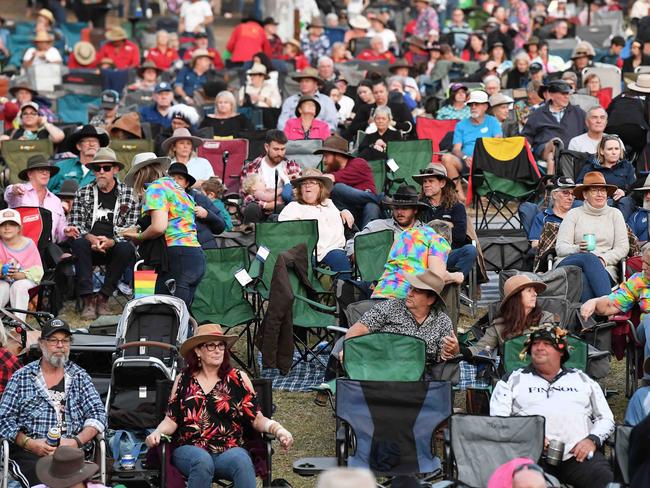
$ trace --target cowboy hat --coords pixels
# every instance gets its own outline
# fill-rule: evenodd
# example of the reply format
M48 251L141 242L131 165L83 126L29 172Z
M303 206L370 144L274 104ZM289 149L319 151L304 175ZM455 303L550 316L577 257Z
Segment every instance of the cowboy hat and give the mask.
M541 340L549 342L556 350L563 353L561 360L561 364L565 362L570 358L570 347L567 341L567 331L558 326L548 326L534 331L529 334L519 355L520 360L524 360L527 354L529 354L534 342Z
M420 170L419 174L412 175L412 179L419 183L421 185L425 178L436 177L446 180L449 183L453 184L453 180L448 177L447 171L444 165L439 163L431 163L425 168Z
M33 88L25 78L18 78L9 89L10 94L15 97L18 90L22 89L27 90L31 92L33 97L37 96L38 92Z
M371 26L369 20L365 16L361 15L356 15L349 20L349 25L354 29L369 30Z
M320 16L315 16L317 17L312 17L312 20L308 23L307 28L308 29L313 28L311 27L323 28L326 26Z
M644 93L650 93L650 74L644 73L640 73L642 74L638 74L636 81L629 84L628 87L631 90Z
M185 164L179 162L175 162L170 165L167 171L169 176L176 175L181 175L187 180L189 188L193 187L197 180L189 173Z
M54 38L54 36L47 32L42 31L38 31L33 39L34 44L35 43L40 42L53 42Z
M267 80L270 76L268 75L266 66L260 63L254 63L250 69L245 73L248 75L263 75Z
M213 60L213 57L212 57L207 49L199 48L200 49L195 49L192 53L191 61L190 63L192 67L194 67L196 60L202 57L206 57L210 59L211 60Z
M389 67L389 72L394 73L397 69L404 68L411 68L411 65L404 59L399 58L390 66Z
M340 154L349 158L354 158L348 151L348 141L342 137L338 135L332 135L325 140L322 147L314 151L313 150L313 154L323 154L327 152L332 153Z
M595 56L595 51L593 47L590 42L584 41L580 41L575 47L573 51L570 59L574 59L585 56L592 58Z
M423 209L431 207L424 202L420 201L418 193L415 187L411 185L401 184L397 189L392 198L390 197L386 197L382 200L384 204L391 207L413 207L417 208L420 207Z
M303 70L294 74L291 78L296 81L300 81L302 79L310 78L315 80L320 83L322 81L316 69L312 67L308 67Z
M291 45L297 48L299 52L302 52L302 48L300 42L295 39L289 39L282 44L284 45Z
M78 155L79 151L76 147L77 143L82 139L91 137L99 140L100 147L106 147L110 142L110 136L102 129L98 129L91 125L87 124L80 129L71 134L68 139L69 149L73 153Z
M83 41L79 41L74 45L73 52L74 56L76 60L80 65L85 66L90 65L95 59L96 55L96 51L94 46L89 42Z
M39 480L44 484L51 488L64 488L75 485L83 481L91 478L99 469L98 464L91 462L86 463L84 459L84 451L78 448L67 446L60 446L55 450L53 455L41 457L36 464L36 473Z
M649 174L646 178L642 187L634 188L633 187L633 191L650 191L650 176Z
M311 101L311 102L315 104L316 108L316 112L315 114L317 117L321 110L321 106L319 102L315 97L308 95L304 95L300 97L295 109L294 114L295 112L296 117L300 117L300 114L299 109L303 103Z
M27 160L27 164L25 169L21 170L18 174L18 176L21 180L26 181L28 180L28 171L39 168L47 168L50 172L51 177L59 172L59 168L51 163L43 154L37 154L32 156Z
M212 342L224 342L227 348L229 348L237 341L238 337L237 335L225 335L222 330L221 326L217 324L205 324L198 327L194 336L189 338L183 342L180 348L180 354L184 357L195 348L205 343Z
M120 41L121 40L126 40L128 37L125 30L121 27L117 26L114 26L106 31L105 36L106 40L110 42Z
M115 120L109 130L112 136L114 130L121 130L140 140L143 137L140 116L138 112L129 112L124 114Z
M94 157L87 165L89 169L93 166L103 163L110 163L115 166L118 166L120 170L124 169L125 165L121 162L117 160L117 156L115 152L111 149L107 147L101 147L97 152Z
M299 188L302 183L307 180L317 180L330 192L333 186L333 181L328 177L323 175L321 171L316 168L307 168L301 172L300 176L292 180L291 181L291 185L295 188Z
M597 171L592 171L585 174L582 184L578 184L573 191L575 197L580 200L583 200L584 191L588 188L593 187L602 187L606 188L608 196L611 196L618 188L617 186L608 184L607 183L602 173Z
M136 173L145 167L154 164L161 164L166 172L172 160L168 157L158 157L154 152L145 152L143 153L139 153L134 156L131 167L124 179L125 184L128 186L133 187Z
M445 303L441 295L443 289L445 284L443 277L439 274L427 268L423 273L417 274L405 274L406 279L412 287L421 290L426 290L433 291L438 299L445 305Z
M61 199L72 199L76 197L76 193L79 187L78 181L71 179L65 179L61 185L59 191L55 195Z
M53 25L55 21L55 19L53 13L49 10L44 8L44 9L39 10L37 13L37 17L39 16L44 18L49 21L49 23Z
M143 76L144 71L148 69L152 69L156 71L157 75L159 75L163 70L156 66L154 62L150 60L146 60L138 69L137 72L138 76L142 78Z
M417 36L409 36L404 43L412 45L422 50L428 50L425 41L421 38ZM426 1L424 0L419 0L422 1Z
M501 93L497 93L489 97L489 103L490 107L495 107L501 105L507 104L508 105L514 102L515 101L511 98Z
M187 140L191 141L194 148L196 148L204 141L200 138L192 135L187 128L181 128L174 130L172 136L166 139L162 143L161 148L163 153L166 154L168 153L170 148L173 144L179 140Z
M540 281L535 281L525 274L518 274L511 277L504 283L504 296L501 302L501 308L503 308L504 304L517 293L526 288L533 287L538 294L546 290L546 284Z
M540 39L536 36L530 36L526 42L523 45L524 48L529 46L532 45L539 45L540 41Z

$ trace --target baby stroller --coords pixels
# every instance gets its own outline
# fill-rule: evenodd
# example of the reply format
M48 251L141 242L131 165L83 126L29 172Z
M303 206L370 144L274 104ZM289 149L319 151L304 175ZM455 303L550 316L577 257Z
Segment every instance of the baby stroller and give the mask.
M133 300L128 303L118 324L116 334L116 351L111 373L111 382L107 396L106 407L108 422L107 446L113 460L111 472L110 462L108 478L111 483L122 483L128 486L159 486L159 469L147 466L143 456L144 437L157 426L165 412L170 390L179 368L178 346L191 334L196 324L191 318L183 301L176 297L160 295L154 295ZM135 467L124 469L120 461L126 455L131 455L135 460Z

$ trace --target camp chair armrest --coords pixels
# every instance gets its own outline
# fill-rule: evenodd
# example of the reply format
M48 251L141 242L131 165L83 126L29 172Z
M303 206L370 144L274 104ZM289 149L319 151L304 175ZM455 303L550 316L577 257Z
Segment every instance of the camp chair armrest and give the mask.
M327 329L329 331L337 332L342 334L345 335L348 331L349 329L344 327L336 326L328 326Z
M304 302L320 311L332 313L336 311L336 307L332 306L327 306L320 303L299 295L295 295L295 299L297 299Z
M624 313L620 313L610 316L609 319L614 322L620 322L627 321L631 320L632 316L631 312L628 312Z

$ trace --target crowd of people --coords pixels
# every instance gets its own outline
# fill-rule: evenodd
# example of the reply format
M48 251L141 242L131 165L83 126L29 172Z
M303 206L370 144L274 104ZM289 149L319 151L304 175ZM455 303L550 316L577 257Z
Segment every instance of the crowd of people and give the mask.
M179 296L190 310L207 266L204 251L220 246L217 236L230 230L246 232L260 222L317 220L318 236L313 261L358 287L356 298L369 300L368 310L349 326L345 339L383 331L416 336L426 341L427 378L446 379L442 366L461 360L470 364L487 351L502 352L504 342L524 334L531 365L497 382L489 406L491 416L543 415L546 419L546 442L561 441L565 447L560 464L512 466L509 486L530 486L543 470L578 488L605 486L614 476L601 448L614 429L614 417L600 386L585 373L564 366L570 353L565 330L536 301L547 285L523 275L507 279L497 315L474 344L460 341L444 290L470 291L470 275L482 258L467 209L471 204L464 179L476 167L475 150L483 138L524 140L536 173L548 175L547 201L528 206L527 234L538 271L569 266L580 268L582 279L582 320L642 309L637 334L646 359L645 380L650 380L649 241L650 182L641 171L649 153L650 26L647 1L597 0L578 4L564 0L485 0L477 5L430 0L382 4L372 1L253 2L253 9L202 0L168 0L155 20L147 2L134 2L131 29L109 14L107 28L94 15L95 1L72 7L78 20L89 23L71 43L66 22L74 16L57 0L34 0L29 46L19 44L24 19L0 19L0 146L11 141L45 141L51 152L32 155L4 188L4 209L0 211L0 305L25 310L51 262L25 232L20 207L41 207L51 214L51 241L57 250L57 262L73 262L75 295L81 300L81 319L89 321L111 313L110 299L119 290L134 289L132 268L138 258L157 271L155 293ZM21 485L71 486L86 482L97 470L79 467L82 450L106 427L106 415L88 374L69 360L71 333L68 323L55 317L43 328L38 342L43 359L23 366L12 352L12 338L1 334L0 437L11 439L12 476ZM172 460L191 486L205 487L215 475L233 479L237 487L255 486L254 469L241 441L244 428L274 435L287 450L294 439L279 423L262 416L249 376L230 365L229 349L237 338L210 324L201 326L179 349L187 364L175 383L165 418L145 440L152 449L167 435L176 439ZM389 147L418 138L421 118L452 124L433 143L442 150L406 181L387 185L373 176L377 166L391 165ZM87 123L70 124L59 102L60 93L44 90L35 75L49 68L65 90L75 94L74 75L103 80L94 106L83 107ZM383 230L392 230L394 241L377 282L353 280L356 237ZM239 175L216 174L204 143L247 138L250 149ZM650 386L643 386L630 401L625 422L640 424L650 411ZM114 144L125 139L151 144L126 160ZM325 379L335 378L342 356L342 340L332 348ZM303 158L289 156L287 148L302 141L318 141L318 147ZM234 14L238 21L222 47L214 35ZM621 262L640 255L643 267L630 276L622 274ZM61 448L55 449L44 440L53 424L62 428ZM565 174L559 158L567 154L577 162L575 174ZM67 471L77 473L70 485L59 484L53 472ZM606 36L580 37L591 24ZM94 284L94 267L104 266L101 287ZM208 419L197 427L194 415Z

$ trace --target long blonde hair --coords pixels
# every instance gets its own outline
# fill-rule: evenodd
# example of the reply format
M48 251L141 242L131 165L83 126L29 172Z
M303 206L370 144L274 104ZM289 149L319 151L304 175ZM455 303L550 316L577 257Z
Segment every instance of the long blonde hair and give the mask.
M139 197L143 196L145 192L145 185L154 181L159 178L163 177L165 175L165 171L163 167L160 163L153 163L137 171L134 176L133 189Z

